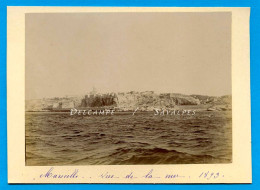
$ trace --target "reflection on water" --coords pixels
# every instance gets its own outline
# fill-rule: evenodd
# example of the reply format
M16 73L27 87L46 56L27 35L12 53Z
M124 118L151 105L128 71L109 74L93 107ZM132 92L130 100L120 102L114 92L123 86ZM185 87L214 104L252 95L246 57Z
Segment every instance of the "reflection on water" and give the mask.
M111 165L126 164L124 165L139 164L185 164L208 163L230 163L232 160L232 137L231 112L219 112L198 112L193 116L179 116L175 115L161 116L154 116L153 113L140 113L133 116L130 114L125 114L110 116L70 116L69 113L26 113L26 165Z

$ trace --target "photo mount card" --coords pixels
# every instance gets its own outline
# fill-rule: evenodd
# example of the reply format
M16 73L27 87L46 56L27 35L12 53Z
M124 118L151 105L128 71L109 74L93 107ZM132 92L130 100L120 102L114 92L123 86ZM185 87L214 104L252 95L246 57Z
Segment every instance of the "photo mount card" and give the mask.
M167 184L178 183L252 183L251 154L250 72L249 28L250 8L212 7L200 8L152 7L13 7L7 7L7 77L8 139L8 183L163 183Z

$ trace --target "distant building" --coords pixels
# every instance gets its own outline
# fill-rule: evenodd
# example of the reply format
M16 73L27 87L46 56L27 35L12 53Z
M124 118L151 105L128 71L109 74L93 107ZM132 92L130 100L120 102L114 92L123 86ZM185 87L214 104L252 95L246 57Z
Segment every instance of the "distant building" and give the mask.
M82 99L81 103L81 107L95 107L112 106L116 106L118 101L117 95L114 93L108 94L110 93L104 94L93 94L93 93L89 95L84 96L86 97Z

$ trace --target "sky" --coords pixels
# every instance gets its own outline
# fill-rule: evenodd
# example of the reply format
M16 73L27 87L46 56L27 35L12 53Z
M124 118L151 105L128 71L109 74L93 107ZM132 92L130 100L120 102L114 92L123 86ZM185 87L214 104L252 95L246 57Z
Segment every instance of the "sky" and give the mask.
M150 90L160 93L168 92L172 93L195 94L218 96L231 94L231 13L226 12L218 13L154 13L32 13L26 14L25 27L26 31L25 38L25 58L26 66L25 71L26 99L33 99L51 97L62 97L68 95L80 95L88 93L95 87L99 93L112 92L145 91Z

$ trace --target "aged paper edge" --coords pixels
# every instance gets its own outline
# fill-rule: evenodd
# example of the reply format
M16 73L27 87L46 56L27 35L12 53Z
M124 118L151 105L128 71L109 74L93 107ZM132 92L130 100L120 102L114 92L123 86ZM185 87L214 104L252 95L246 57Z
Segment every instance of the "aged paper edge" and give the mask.
M53 7L8 7L7 12L7 109L8 137L8 183L252 183L251 154L251 125L250 92L250 70L249 37L249 26L250 8L222 8L218 7L214 8L207 7L203 8L179 8L137 7ZM80 166L54 166L54 173L63 174L71 173L78 168L80 178L64 179L40 178L40 175L45 173L52 167L48 166L25 166L25 98L25 13L55 13L109 12L232 12L232 119L233 162L230 164L199 164L177 165L102 165ZM176 174L188 176L184 178L173 178L175 179L155 178L150 179L144 178L128 179L124 177L134 171L134 176L143 176L151 170L152 168L155 176L165 176L165 174ZM221 178L208 180L207 178L198 178L201 172L209 172L224 174ZM120 176L120 178L108 179L103 179L98 176L107 172Z

